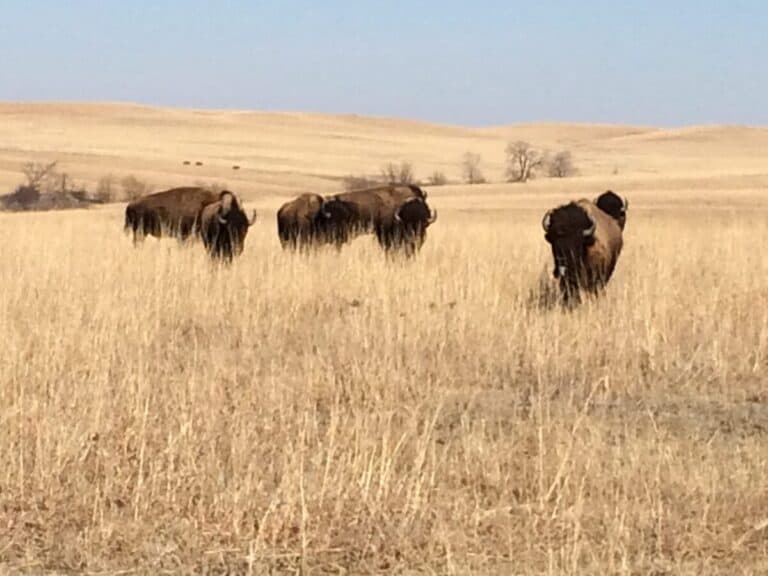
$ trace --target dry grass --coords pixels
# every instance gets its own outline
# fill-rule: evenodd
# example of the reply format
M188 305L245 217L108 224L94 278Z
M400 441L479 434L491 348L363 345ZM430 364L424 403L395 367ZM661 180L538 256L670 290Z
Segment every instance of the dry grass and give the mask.
M624 254L605 297L570 313L531 306L530 294L549 258L538 222L553 197L487 193L492 200L462 201L472 188L430 192L441 214L418 260L387 263L370 239L360 239L339 254L329 250L308 258L281 253L269 205L248 237L245 255L230 268L214 269L199 247L150 240L137 250L121 232L120 210L61 214L0 215L0 326L3 333L0 378L0 559L7 569L163 572L197 570L249 572L527 574L759 574L768 572L768 391L768 261L760 248L768 244L768 213L758 192L709 191L705 205L686 206L674 200L699 194L680 185L674 198L639 189L632 197ZM732 193L744 200L729 208Z

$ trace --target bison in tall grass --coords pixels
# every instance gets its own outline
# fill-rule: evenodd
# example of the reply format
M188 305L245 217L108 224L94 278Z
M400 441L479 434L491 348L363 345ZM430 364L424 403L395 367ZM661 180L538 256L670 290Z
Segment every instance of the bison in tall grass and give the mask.
M366 233L373 232L382 248L389 253L397 251L412 256L424 243L427 227L436 220L436 216L426 203L426 194L419 186L389 184L338 194L328 200L333 202L346 209L346 218L336 218L344 228L344 236L350 238Z
M255 211L251 220L247 218L238 199L232 192L225 190L219 193L201 187L179 187L144 196L128 204L125 211L125 231L133 233L134 244L149 235L159 238L172 236L184 242L191 237L199 237L210 255L215 259L229 260L242 253L248 229L256 220Z
M205 205L215 202L219 199L219 195L211 190L198 187L179 187L143 196L129 203L126 208L124 227L127 232L132 233L134 243L141 241L148 235L159 238L166 237L174 237L184 241L197 232L196 226L200 212Z
M324 232L327 228L326 221L332 216L325 208L326 201L321 195L310 193L305 193L292 200L285 203L277 210L277 224L278 234L281 244L284 248L299 249L305 249L314 244L325 243Z
M580 301L580 295L582 291L595 295L599 294L611 278L623 246L623 237L622 232L626 217L626 202L622 200L623 209L620 213L620 219L604 211L595 203L585 198L556 208L547 212L542 221L546 239L551 246L554 263L554 276L558 281L562 297L566 303L576 303Z
M254 210L253 217L249 220L241 205L240 201L232 192L225 190L220 193L218 200L203 207L199 217L199 233L205 247L212 258L229 262L235 257L242 253L249 227L255 223L257 216Z

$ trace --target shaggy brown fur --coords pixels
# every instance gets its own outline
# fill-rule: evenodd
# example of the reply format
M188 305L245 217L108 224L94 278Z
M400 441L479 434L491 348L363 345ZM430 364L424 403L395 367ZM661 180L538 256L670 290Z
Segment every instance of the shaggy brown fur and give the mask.
M430 219L430 212L425 202L426 194L421 188L415 185L401 185L389 184L335 195L332 200L346 206L346 217L338 220L334 225L345 227L344 238L351 238L364 233L374 232L381 246L388 251L404 247L413 252L421 245L417 238L415 220L406 226L396 218L399 210L410 201L419 200L427 210L421 210L422 215L427 214L426 219ZM419 208L409 208L408 210L417 221L415 210ZM424 221L424 230L428 224Z
M209 190L197 187L179 187L144 196L128 204L125 211L125 230L133 233L134 244L149 234L158 238L165 236L177 237L181 240L185 240L197 232L197 218L202 208L206 205L218 201L219 195Z
M277 227L281 245L285 248L306 248L316 241L321 221L326 218L323 208L326 199L317 194L305 193L281 206L277 213Z
M426 199L426 195L421 188L415 185L391 185L383 185L334 195L334 199L352 204L357 217L355 224L358 233L363 233L373 231L382 226L391 226L394 221L395 214L398 208L409 200L415 198Z
M253 218L249 221L236 196L231 192L226 190L221 192L217 201L201 208L199 219L200 227L200 235L207 250L212 258L229 261L242 253L249 227L256 221L256 211L253 212Z
M432 211L424 199L419 197L409 199L397 208L392 226L385 226L377 231L377 237L381 246L388 251L397 250L401 251L407 256L412 256L421 248L425 241L427 228L437 220L437 211Z
M561 291L565 300L578 300L581 289L596 295L605 286L611 277L623 246L622 231L617 221L597 207L593 202L583 199L548 211L542 223L546 233L545 237L551 245L555 267L554 276L559 280Z

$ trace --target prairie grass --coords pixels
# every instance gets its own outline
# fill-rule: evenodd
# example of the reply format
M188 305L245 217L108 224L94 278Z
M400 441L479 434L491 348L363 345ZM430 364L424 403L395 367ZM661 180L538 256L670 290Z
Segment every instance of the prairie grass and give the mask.
M271 214L263 214L247 238L245 255L230 267L213 267L200 246L150 239L137 249L122 233L122 212L113 209L63 214L0 215L0 562L8 571L177 572L576 574L759 574L768 572L768 257L768 210L730 207L721 195L719 208L631 204L623 254L605 296L570 312L539 307L531 297L551 262L539 224L542 212L512 204L494 211L443 209L421 254L411 262L387 261L370 238L359 239L339 253L328 249L307 257L281 252Z

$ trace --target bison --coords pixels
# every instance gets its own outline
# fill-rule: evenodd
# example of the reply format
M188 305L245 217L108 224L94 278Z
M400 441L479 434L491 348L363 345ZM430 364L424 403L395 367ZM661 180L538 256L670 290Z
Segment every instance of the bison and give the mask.
M382 225L377 230L377 239L386 252L401 251L407 256L413 256L423 245L425 241L427 228L437 220L437 211L431 210L424 199L419 197L413 197L405 202L396 209L392 225Z
M426 203L426 194L419 186L390 184L338 194L328 200L339 207L338 211L344 214L330 220L329 225L344 228L338 235L345 238L350 238L363 233L374 232L381 246L388 251L404 247L411 254L420 247L424 240L426 227L434 221L432 213Z
M610 190L608 190L599 196L595 201L596 206L615 219L623 232L626 222L626 213L628 209L628 201Z
M581 290L596 295L603 289L611 277L623 246L622 229L618 221L591 201L583 199L576 202L571 202L549 211L545 215L542 222L547 242L551 245L554 262L554 276L559 282L560 290L565 302L579 302Z
M242 253L246 236L250 226L256 222L256 214L254 210L252 220L248 219L237 197L231 191L225 190L220 192L218 200L203 207L200 212L199 219L199 233L205 247L212 258L216 260L223 260L228 262Z
M323 241L322 234L327 229L323 221L329 218L330 213L324 209L326 201L323 197L317 194L305 193L281 206L277 213L277 227L281 245L285 248L306 248L314 243Z
M148 235L160 238L164 236L176 237L183 241L196 233L197 220L202 208L206 205L217 201L219 197L215 192L199 187L179 187L147 195L131 202L126 206L124 227L127 232L132 232L134 244Z

